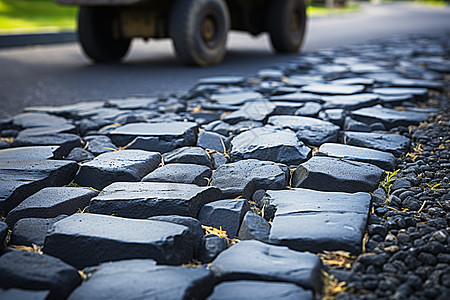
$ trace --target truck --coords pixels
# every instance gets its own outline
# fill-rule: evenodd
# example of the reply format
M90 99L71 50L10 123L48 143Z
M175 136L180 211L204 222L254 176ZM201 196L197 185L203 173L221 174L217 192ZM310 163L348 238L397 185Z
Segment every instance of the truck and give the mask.
M77 36L84 52L94 63L107 63L120 61L128 51L133 38L154 39L170 38L180 61L189 65L206 66L221 63L226 53L226 47L227 35L230 30L245 31L255 35L265 32L269 33L272 46L276 52L295 52L299 51L304 38L307 17L305 0L55 0L58 4L79 6Z

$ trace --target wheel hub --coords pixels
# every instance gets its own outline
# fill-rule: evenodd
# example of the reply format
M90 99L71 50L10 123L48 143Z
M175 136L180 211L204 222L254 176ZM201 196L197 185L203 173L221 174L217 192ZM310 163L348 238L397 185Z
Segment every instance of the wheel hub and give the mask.
M208 16L203 20L201 28L202 37L206 43L213 41L216 35L216 26L214 21L212 17Z

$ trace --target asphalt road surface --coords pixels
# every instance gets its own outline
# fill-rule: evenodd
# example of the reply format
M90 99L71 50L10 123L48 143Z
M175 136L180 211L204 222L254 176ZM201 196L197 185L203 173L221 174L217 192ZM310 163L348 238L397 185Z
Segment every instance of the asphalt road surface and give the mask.
M150 43L135 41L130 52L123 63L118 65L93 65L83 56L77 43L4 49L0 50L0 118L20 113L24 107L40 105L61 105L84 101L140 95L156 96L184 92L195 84L198 79L206 76L236 74L250 76L255 74L257 70L278 63L289 61L298 55L274 55L271 49L268 36L264 35L256 37L241 33L230 33L227 56L221 65L206 68L188 67L180 64L176 58L170 40L151 41ZM303 51L307 52L319 49L362 42L368 40L405 34L450 31L450 8L440 9L401 3L376 6L364 5L361 11L357 13L328 17L314 18L310 19Z

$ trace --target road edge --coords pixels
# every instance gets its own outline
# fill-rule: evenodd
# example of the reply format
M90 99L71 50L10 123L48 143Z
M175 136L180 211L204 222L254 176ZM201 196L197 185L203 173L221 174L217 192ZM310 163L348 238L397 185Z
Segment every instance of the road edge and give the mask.
M76 33L72 31L65 31L67 32L45 33L17 34L10 34L0 35L0 48L5 48L22 47L32 45L37 45L56 44L76 42L77 38Z

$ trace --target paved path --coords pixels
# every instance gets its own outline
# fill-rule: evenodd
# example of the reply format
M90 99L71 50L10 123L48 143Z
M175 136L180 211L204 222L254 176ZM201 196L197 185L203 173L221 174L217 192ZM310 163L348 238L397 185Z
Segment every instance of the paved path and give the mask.
M1 116L13 115L20 112L24 107L33 105L60 105L82 100L90 100L126 96L133 94L144 94L157 95L183 91L192 86L198 78L214 75L235 74L251 76L259 69L276 63L290 60L296 56L283 55L273 56L266 34L255 39L247 35L234 33L230 37L228 54L223 64L209 68L199 68L185 67L177 62L169 41L160 41L147 44L140 42L134 43L131 53L122 65L110 66L92 66L81 54L78 45L72 44L9 49L0 51L0 100L2 104ZM310 21L304 50L311 51L325 47L346 45L369 39L407 33L443 31L450 28L450 9L439 10L434 8L400 4L392 4L375 7L364 7L361 13L325 18L315 18Z

